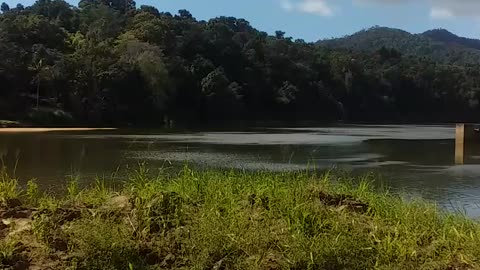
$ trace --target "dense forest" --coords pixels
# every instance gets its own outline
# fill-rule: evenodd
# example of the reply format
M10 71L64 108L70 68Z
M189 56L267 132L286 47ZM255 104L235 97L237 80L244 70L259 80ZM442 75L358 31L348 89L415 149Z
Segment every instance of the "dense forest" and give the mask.
M412 35L404 31L376 27L342 39L310 43L288 37L281 30L271 35L253 28L247 20L230 17L219 17L204 21L195 19L188 10L180 10L177 15L160 11L151 6L136 6L132 0L81 0L76 8L61 0L39 0L29 7L1 5L0 28L0 119L18 120L39 125L163 125L168 119L180 123L218 123L260 120L298 121L303 120L321 121L414 122L469 121L479 120L480 82L479 41L457 37L456 42L451 42L451 36L439 30L419 35Z
M413 56L426 58L440 63L458 65L475 65L480 63L480 40L466 38L460 37L444 29L438 29L430 30L420 34L412 34L402 30L378 26L363 30L347 37L320 41L316 43L336 50L340 48L369 53L374 53L383 48L383 47L396 50L407 56Z

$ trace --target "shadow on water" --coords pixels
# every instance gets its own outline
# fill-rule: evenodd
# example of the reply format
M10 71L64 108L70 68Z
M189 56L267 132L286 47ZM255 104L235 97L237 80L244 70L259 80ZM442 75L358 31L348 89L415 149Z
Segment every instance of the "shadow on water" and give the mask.
M67 140L59 138L54 134L23 134L13 135L0 135L0 153L3 159L4 164L10 171L17 162L16 171L12 172L24 182L30 179L36 178L44 186L54 186L63 184L65 180L71 175L75 175L93 177L97 173L100 175L106 173L110 174L116 170L116 167L124 162L121 155L119 153L118 149L124 149L125 143L118 140L114 140L106 142L99 140Z

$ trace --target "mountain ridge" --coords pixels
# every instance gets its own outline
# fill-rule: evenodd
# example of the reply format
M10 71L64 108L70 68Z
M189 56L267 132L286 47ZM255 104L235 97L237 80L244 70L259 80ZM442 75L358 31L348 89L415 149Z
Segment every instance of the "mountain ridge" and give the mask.
M460 65L480 63L480 40L469 38L459 36L443 28L429 30L418 34L413 34L401 29L377 26L359 31L351 35L339 38L320 40L316 44L334 49L344 49L363 52L375 52L383 48L394 49L407 56L425 57L441 63Z

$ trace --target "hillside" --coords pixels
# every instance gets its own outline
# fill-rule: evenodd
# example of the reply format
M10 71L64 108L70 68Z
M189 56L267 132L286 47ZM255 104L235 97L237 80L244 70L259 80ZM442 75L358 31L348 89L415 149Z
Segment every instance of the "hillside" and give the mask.
M421 35L435 41L443 43L449 46L458 46L471 49L480 50L480 40L462 37L460 37L444 29L436 29L430 30L425 32Z
M369 29L363 30L346 37L319 41L318 44L331 48L338 49L346 49L355 51L370 52L375 52L379 50L383 47L396 49L404 55L429 58L435 61L444 63L460 65L467 64L476 64L480 62L480 40L466 38L458 36L444 29L440 29L430 30L420 34L412 34L402 30L384 27L373 27Z
M281 30L270 36L241 18L219 17L199 21L186 9L173 14L148 6L137 7L134 1L100 1L82 0L76 8L63 0L47 1L41 0L27 7L19 6L11 9L6 3L0 16L0 118L38 126L160 126L173 123L177 125L208 125L241 122L271 121L364 122L480 122L480 65L465 68L464 63L480 63L480 53L477 41L461 38L442 30L415 35L400 30L378 27L366 30L345 38L319 42L326 46L338 48L334 50L288 37Z

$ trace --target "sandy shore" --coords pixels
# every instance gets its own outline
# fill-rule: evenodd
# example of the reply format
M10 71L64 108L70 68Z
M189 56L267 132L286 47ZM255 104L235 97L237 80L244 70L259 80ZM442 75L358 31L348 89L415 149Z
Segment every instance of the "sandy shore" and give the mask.
M64 132L73 131L101 131L116 130L116 128L0 128L0 133L31 133L52 132L56 132L60 131Z

